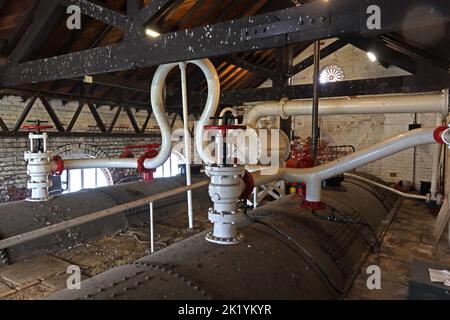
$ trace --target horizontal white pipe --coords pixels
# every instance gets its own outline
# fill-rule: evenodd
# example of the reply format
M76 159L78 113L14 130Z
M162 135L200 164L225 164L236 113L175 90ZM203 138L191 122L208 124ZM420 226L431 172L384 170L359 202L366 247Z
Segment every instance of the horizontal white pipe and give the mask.
M324 98L320 100L319 114L324 115L364 114L412 113L442 113L446 114L448 109L448 99L444 93L430 93L428 94L417 94L409 95L405 94L399 95L379 95L333 98ZM291 116L312 115L312 99L301 100L266 102L255 105L245 114L243 124L255 128L258 122L262 117L269 116Z
M319 202L321 198L321 184L323 180L327 179L389 156L413 147L426 144L435 143L433 135L436 128L423 128L407 132L381 142L369 147L323 165L311 168L304 169L286 168L279 169L278 171L270 169L252 173L254 180L255 186L257 186L277 180L281 178L289 182L302 182L306 183L306 200L312 202Z
M117 168L118 169L137 169L137 159L129 158L119 159L112 158L110 159L84 159L68 160L64 160L64 170L81 169L88 169L92 168L111 169Z
M0 249L4 249L22 244L44 236L50 235L55 233L87 223L107 217L117 214L121 212L154 202L178 194L184 193L188 191L200 188L209 184L209 180L203 180L203 181L187 186L182 187L145 197L134 201L119 205L106 209L83 216L38 229L1 240L0 241Z
M344 173L345 176L357 179L376 186L385 189L398 195L405 198L423 200L428 200L427 196L411 194L403 192L402 192L396 189L373 181L354 174L348 173Z

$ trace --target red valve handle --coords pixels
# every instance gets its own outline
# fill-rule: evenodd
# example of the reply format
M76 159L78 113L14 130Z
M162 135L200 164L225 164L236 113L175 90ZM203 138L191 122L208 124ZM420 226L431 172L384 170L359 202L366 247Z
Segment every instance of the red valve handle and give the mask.
M53 128L53 126L47 125L25 125L21 128L29 130L34 130L41 131L39 130L49 129Z
M208 125L203 128L206 130L221 130L219 131L234 130L242 129L244 130L248 127L244 125Z

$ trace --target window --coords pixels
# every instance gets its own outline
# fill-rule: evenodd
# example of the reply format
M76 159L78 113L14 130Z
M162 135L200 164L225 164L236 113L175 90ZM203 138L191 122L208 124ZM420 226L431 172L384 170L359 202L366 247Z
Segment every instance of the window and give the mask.
M163 165L158 168L157 169L154 175L155 178L165 178L175 176L181 173L180 172L179 166L184 164L184 157L180 154L176 152L172 152L170 157L169 158Z
M326 83L342 81L344 80L344 71L339 66L335 65L328 65L322 69L320 76L320 83Z
M79 191L83 189L92 188L102 187L110 185L108 177L108 173L103 169L78 169L74 170L66 170L62 172L61 178L61 182L63 190L63 193L69 193Z

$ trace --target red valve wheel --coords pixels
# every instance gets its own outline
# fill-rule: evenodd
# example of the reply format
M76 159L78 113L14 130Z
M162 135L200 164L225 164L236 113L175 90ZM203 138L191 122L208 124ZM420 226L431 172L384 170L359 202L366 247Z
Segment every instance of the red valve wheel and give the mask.
M56 169L53 173L56 175L61 175L64 170L64 161L60 156L56 155L53 158L53 160L56 164L57 168Z
M148 150L148 151L138 158L137 163L138 164L137 169L140 174L143 174L143 179L147 181L151 181L153 178L153 173L157 170L155 169L146 169L144 165L145 160L148 159L154 158L160 153L156 150Z

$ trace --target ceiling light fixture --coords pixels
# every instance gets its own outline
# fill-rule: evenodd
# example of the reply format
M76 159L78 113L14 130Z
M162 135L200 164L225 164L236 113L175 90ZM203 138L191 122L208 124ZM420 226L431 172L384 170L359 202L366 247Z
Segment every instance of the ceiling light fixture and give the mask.
M154 30L149 28L148 27L145 31L145 34L150 37L155 38L159 37L161 34Z
M377 56L372 52L367 52L367 55L370 61L372 62L376 62L377 60Z

